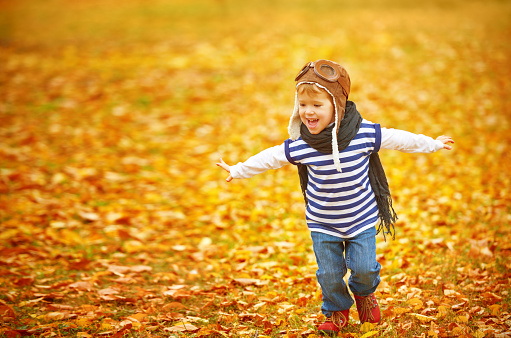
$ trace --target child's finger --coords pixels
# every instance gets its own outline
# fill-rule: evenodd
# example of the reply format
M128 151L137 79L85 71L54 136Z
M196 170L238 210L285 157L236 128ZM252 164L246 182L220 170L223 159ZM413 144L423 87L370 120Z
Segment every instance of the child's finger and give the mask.
M224 160L220 158L220 162L215 164L220 167L229 172L230 172L229 165L228 165L223 161Z
M442 135L437 138L437 140L439 140L445 144L446 143L454 143L454 142L450 136L448 136Z

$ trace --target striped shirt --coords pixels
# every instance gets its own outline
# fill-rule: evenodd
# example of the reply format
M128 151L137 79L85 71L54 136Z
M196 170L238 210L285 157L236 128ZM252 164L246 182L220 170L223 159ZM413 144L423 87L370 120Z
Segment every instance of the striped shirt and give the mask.
M332 154L323 154L311 147L300 138L295 141L286 140L283 144L266 149L246 160L230 167L230 173L233 178L248 178L271 169L278 169L290 163L294 164L301 163L308 166L308 176L307 197L309 202L306 209L306 217L308 226L311 231L321 232L344 238L350 238L378 223L378 212L374 195L369 182L368 173L369 156L380 149L391 149L409 153L432 153L443 148L443 143L428 136L414 134L403 130L382 128L377 124L363 120L359 131L348 147L340 153L342 172L338 172L334 167Z
M285 145L285 151L286 157L290 163L307 165L308 173L306 220L310 230L329 234L340 237L352 237L365 230L376 225L378 221L378 210L374 194L369 181L369 158L372 153L379 150L381 143L381 130L379 125L363 120L359 130L346 149L340 152L342 172L338 172L334 165L332 154L326 154L319 152L310 146L300 138L296 141L286 140Z

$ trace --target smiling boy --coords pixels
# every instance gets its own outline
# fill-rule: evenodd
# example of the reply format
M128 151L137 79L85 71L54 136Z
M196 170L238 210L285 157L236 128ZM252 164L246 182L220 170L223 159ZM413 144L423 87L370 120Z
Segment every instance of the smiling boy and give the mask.
M216 164L229 172L228 183L234 178L248 178L270 169L277 169L290 163L298 166L301 187L306 203L306 222L310 231L318 268L316 275L322 290L323 302L321 309L327 320L317 328L321 333L336 334L349 322L349 310L355 302L361 322L379 323L381 318L380 310L374 294L380 281L380 265L376 259L376 226L385 233L392 233L396 219L386 177L378 155L379 149L392 149L410 153L430 153L443 149L453 149L448 143L455 143L449 136L440 136L435 140L430 137L400 130L383 128L379 125L363 119L352 101L347 101L351 82L346 70L337 63L327 60L318 60L306 64L296 77L295 107L288 128L290 138L280 145L264 150L245 161L229 167L222 159ZM348 269L352 270L347 287L343 279ZM349 295L348 286L354 295L355 300Z

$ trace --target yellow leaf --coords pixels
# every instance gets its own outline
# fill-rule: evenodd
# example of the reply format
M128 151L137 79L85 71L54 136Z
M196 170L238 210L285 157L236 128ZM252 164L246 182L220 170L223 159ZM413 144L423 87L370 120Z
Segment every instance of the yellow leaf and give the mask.
M373 336L379 333L379 331L370 331L366 333L359 337L360 338L365 338Z
M284 319L280 318L276 320L275 325L277 326L281 326L286 324L286 321Z
M92 338L93 336L85 332L78 332L77 335L78 338Z
M296 314L302 314L308 311L306 308L300 308L302 309L298 309L294 311Z
M83 243L83 239L78 233L71 231L67 229L64 229L60 231L60 235L61 239L64 243L71 244L79 244Z
M480 328L479 330L473 333L473 337L478 338L484 338L485 336L484 330L483 332Z
M428 333L428 337L430 337L437 338L438 336L436 332L432 330L429 330Z
M92 323L90 319L85 317L79 317L75 322L78 326L82 327L86 327L90 325Z
M364 322L360 327L360 331L363 332L368 332L372 330L372 329L377 325L369 322Z
M452 331L452 334L456 336L461 334L463 332L463 328L461 327L454 327Z
M411 313L410 315L415 317L421 321L422 322L429 322L437 320L435 318L423 315L414 313Z
M322 292L319 288L319 290L317 290L314 296L314 299L317 300L321 300L322 298Z
M440 306L439 305L438 310L437 318L441 318L447 315L447 311L445 306Z
M141 241L132 240L130 241L126 241L123 245L123 246L127 253L133 253L142 251L146 249L146 248L143 243L139 242Z
M457 316L456 319L457 322L466 323L468 322L469 318L468 316Z
M10 229L8 230L2 230L2 232L0 234L0 240L3 240L15 237L17 234L18 236L19 231L15 229Z
M112 329L112 325L110 323L104 322L102 324L101 322L100 330L108 330Z
M423 302L418 298L413 298L408 301L414 308L414 310L420 310L423 306Z
M67 180L67 176L62 173L57 173L52 176L51 183L55 185L59 184L66 180Z
M395 315L400 315L404 313L410 312L411 310L407 308L396 307L392 309L392 310Z
M36 303L44 299L44 297L42 297L32 300L27 301L23 301L18 304L19 307L22 307L27 305L31 305Z

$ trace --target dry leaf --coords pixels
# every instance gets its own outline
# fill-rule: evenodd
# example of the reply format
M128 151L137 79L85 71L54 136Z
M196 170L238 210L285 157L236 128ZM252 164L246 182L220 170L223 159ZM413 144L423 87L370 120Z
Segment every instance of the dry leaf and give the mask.
M428 316L423 315L414 313L410 313L411 316L413 316L418 319L422 322L427 322L436 321L436 318L435 318Z
M85 281L79 281L81 282L76 282L69 285L67 286L70 288L72 288L81 291L90 291L92 290L92 286L89 282Z
M199 330L200 329L191 324L187 323L182 323L184 324L179 324L171 327L165 328L164 327L164 331L169 332L195 332Z

